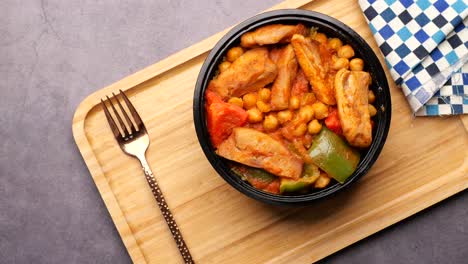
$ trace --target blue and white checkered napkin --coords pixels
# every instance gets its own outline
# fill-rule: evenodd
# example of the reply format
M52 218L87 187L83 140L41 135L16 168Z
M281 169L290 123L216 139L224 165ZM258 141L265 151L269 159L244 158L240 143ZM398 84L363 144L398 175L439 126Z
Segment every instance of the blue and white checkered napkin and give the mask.
M360 5L389 68L391 74L397 85L401 87L415 115L420 116L430 116L460 114L468 114L468 0L359 0Z

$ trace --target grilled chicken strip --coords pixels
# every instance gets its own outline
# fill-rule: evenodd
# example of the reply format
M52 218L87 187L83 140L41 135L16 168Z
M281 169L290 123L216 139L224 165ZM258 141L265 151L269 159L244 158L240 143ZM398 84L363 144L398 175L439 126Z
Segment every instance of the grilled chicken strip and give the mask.
M270 51L269 55L271 60L276 64L277 63L281 53L282 49L280 48L272 48Z
M331 62L331 53L325 46L314 40L313 40L297 34L292 37L291 42L295 52L297 59L307 78L308 79L317 98L322 102L329 105L335 105L336 103L333 86L334 76L330 66Z
M271 173L283 177L298 179L302 173L303 161L291 153L283 144L266 134L250 128L238 127L233 129L232 134L218 146L217 154L225 158L253 167L262 168Z
M372 141L372 130L370 116L368 108L368 87L371 79L369 73L361 71L349 71L345 69L341 69L336 75L335 80L335 90L339 117L343 132L350 145L357 147L368 147Z
M290 25L274 24L261 27L252 32L248 32L242 35L241 40L241 46L247 48L266 45L271 44L284 43L288 43L293 35L296 34L307 35L308 30L305 26L301 24L295 25Z
M232 63L230 67L219 75L216 79L210 81L208 88L209 89L215 92L224 99L232 96L239 97L250 92L254 92L272 82L277 77L277 67L269 57L269 51L265 48L256 48L247 51Z
M278 74L273 84L271 92L271 110L282 110L288 108L292 84L295 79L298 67L297 60L296 61L294 50L291 45L288 45L282 49L280 53L276 64L278 69Z

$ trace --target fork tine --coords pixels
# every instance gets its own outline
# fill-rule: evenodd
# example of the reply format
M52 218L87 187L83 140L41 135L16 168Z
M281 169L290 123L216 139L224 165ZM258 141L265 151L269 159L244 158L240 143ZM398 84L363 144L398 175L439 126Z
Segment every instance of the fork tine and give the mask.
M118 99L118 98L112 91L113 97L117 102L121 111L123 114L130 128L130 134L136 132L136 129L123 107Z
M122 129L124 137L126 137L126 133L127 131L129 135L131 133L129 132L128 132L127 128L124 123L116 109L113 104L111 99L107 96L106 96L109 102L110 102L111 108L112 108L115 115L116 116L119 123Z
M122 136L118 128L107 107L104 101L101 98L101 103L103 110L104 108L105 115L108 121L110 127L113 133L115 138L122 137Z
M144 123L142 121L138 113L129 100L125 94L122 90L119 90L124 100L132 115L139 129L145 129Z

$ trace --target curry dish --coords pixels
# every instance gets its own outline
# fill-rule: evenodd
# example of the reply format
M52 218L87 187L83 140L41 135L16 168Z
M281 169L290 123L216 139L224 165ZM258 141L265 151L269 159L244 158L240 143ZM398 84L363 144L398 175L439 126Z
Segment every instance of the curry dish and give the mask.
M365 71L365 62L360 58L355 57L354 49L338 38L331 38L313 28L308 28L302 24L292 25L273 24L261 27L241 36L239 45L228 50L223 60L218 66L218 71L209 84L205 93L205 104L208 130L212 144L218 155L230 161L232 171L257 189L274 194L300 194L324 188L334 181L342 183L355 171L360 160L360 152L370 146L372 142L373 117L378 112L374 106L375 96L369 88L372 80L370 74Z

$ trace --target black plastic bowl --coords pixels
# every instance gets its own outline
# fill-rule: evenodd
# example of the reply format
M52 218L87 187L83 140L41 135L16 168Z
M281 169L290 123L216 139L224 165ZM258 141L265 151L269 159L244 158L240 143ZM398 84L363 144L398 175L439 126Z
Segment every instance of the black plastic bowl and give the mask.
M199 142L208 160L221 177L239 191L248 196L257 200L271 204L280 205L305 205L317 200L331 195L347 187L366 174L378 157L385 142L389 129L391 117L391 101L388 85L384 71L377 57L365 41L353 30L341 22L331 17L315 12L296 9L292 10L279 10L260 14L241 23L228 32L216 45L209 54L202 67L197 80L194 96L193 110L195 127ZM302 23L308 27L318 27L319 32L324 32L327 36L340 38L343 42L351 45L355 51L357 57L362 58L365 63L365 71L370 72L372 79L371 87L376 97L375 105L378 111L374 118L375 126L373 132L373 141L370 148L361 153L361 160L356 170L344 184L334 183L324 189L315 191L302 195L275 195L258 190L242 180L230 170L226 159L216 155L210 140L207 128L205 108L205 89L217 70L217 66L222 60L228 50L232 47L239 45L241 35L264 25L279 23L284 24L295 24Z

